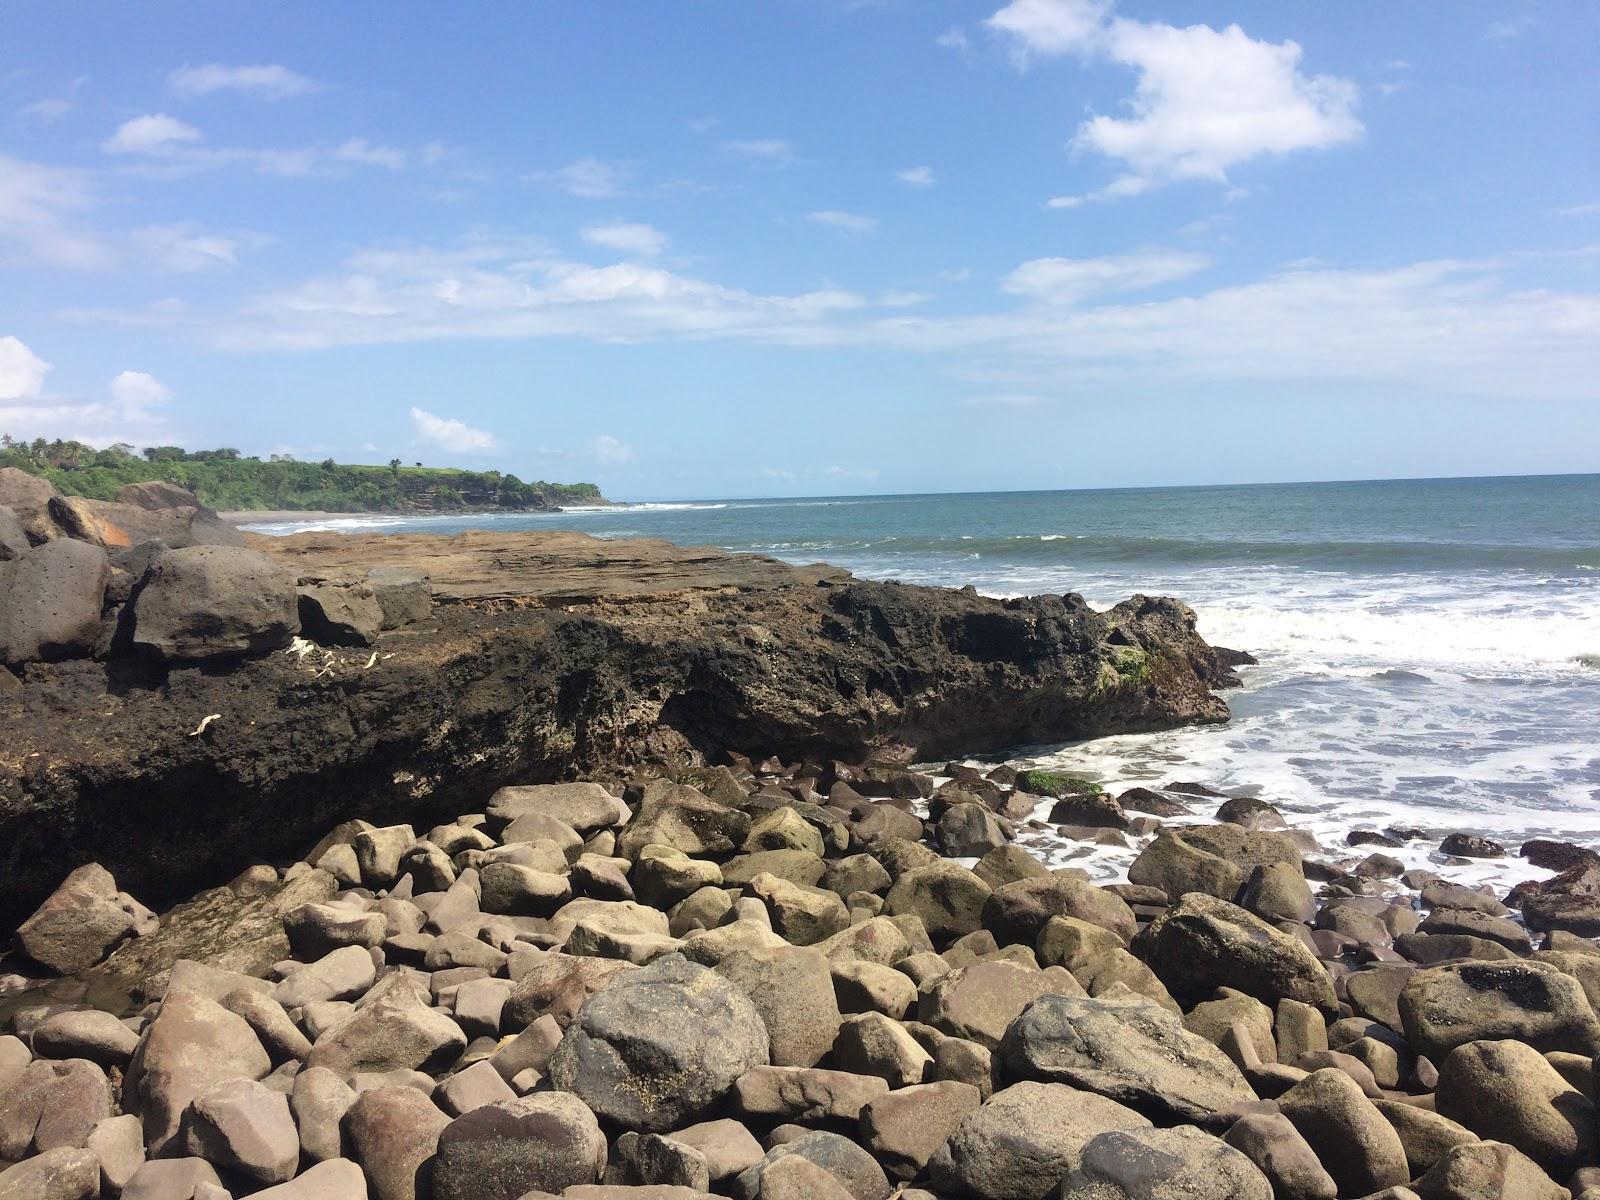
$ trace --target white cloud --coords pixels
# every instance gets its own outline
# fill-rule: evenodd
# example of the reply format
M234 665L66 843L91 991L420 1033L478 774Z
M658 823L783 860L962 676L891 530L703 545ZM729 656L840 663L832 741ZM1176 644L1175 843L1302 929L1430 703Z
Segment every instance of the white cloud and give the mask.
M176 273L189 274L236 265L241 242L237 237L205 232L191 225L178 224L146 227L132 232L130 239L138 255L161 270Z
M626 464L634 460L637 454L632 446L609 434L601 434L593 439L589 447L591 456L598 464L613 466Z
M963 53L967 52L970 47L970 41L966 32L961 27L952 27L936 37L935 44L943 48L951 49Z
M17 337L8 335L0 338L0 401L24 399L37 396L42 389L44 377L52 369L50 364L41 359Z
M78 225L79 216L93 205L93 196L87 172L32 163L0 155L0 264L9 256L75 269L91 269L105 266L114 255L103 237Z
M581 232L582 239L590 244L623 253L646 257L653 257L660 254L666 247L668 240L667 236L649 225L640 223L615 223L605 225L585 227Z
M101 146L106 153L121 155L158 156L166 155L181 147L194 145L202 140L201 132L189 124L163 113L143 115L126 121Z
M629 175L628 169L620 163L609 163L593 157L586 157L556 169L531 173L525 177L532 182L551 182L571 195L582 198L611 198L623 194Z
M1042 258L1023 263L1002 281L1003 291L1049 304L1072 304L1098 293L1140 290L1185 278L1211 265L1206 255L1189 252L1164 250L1084 259Z
M808 213L806 219L811 222L831 227L848 233L857 235L869 233L876 229L878 225L877 218L839 210L820 210Z
M469 426L459 420L440 417L417 407L411 407L410 417L415 438L439 449L455 453L478 454L491 452L498 448L498 441L491 433Z
M1235 24L1219 31L1203 24L1185 27L1114 17L1110 0L1015 0L989 18L988 27L1010 40L1020 62L1069 54L1121 63L1138 73L1129 116L1094 115L1079 126L1072 145L1123 164L1126 174L1086 198L1104 200L1133 196L1172 179L1225 182L1230 169L1258 157L1333 147L1359 139L1365 131L1355 112L1359 93L1352 80L1327 75L1307 76L1301 72L1302 47L1292 41L1275 43L1253 39ZM1071 207L1085 198L1057 196L1051 207Z
M1553 215L1565 217L1574 217L1600 215L1600 201L1596 201L1559 208L1553 210Z
M49 98L32 103L24 107L22 111L25 115L31 116L48 123L56 121L74 109L74 101L62 98Z
M791 143L787 139L771 138L767 139L737 140L723 142L722 147L725 151L747 158L774 163L787 163L793 160L794 154Z
M398 148L374 144L363 138L352 138L340 145L334 152L334 157L341 161L383 167L393 171L402 170L407 164L408 156L406 151Z
M15 337L0 338L0 431L16 437L69 438L100 446L122 441L136 442L165 435L165 422L159 410L170 397L170 391L154 377L142 372L124 371L109 382L110 402L101 402L43 393L43 377L50 368Z
M142 420L151 416L151 410L165 403L171 396L170 389L150 374L125 369L110 381L109 387L115 402L120 407L125 418L131 420Z
M1042 402L1038 396L1028 393L996 393L966 397L959 402L962 407L988 409L1016 410L1038 407Z
M1485 26L1482 35L1487 41L1506 41L1516 39L1534 25L1533 19L1528 17L1494 21Z
M1023 63L1031 58L1081 52L1100 37L1104 23L1113 6L1111 0L1014 0L984 22L988 28L1012 39L1013 51Z
M929 187L935 183L934 173L930 167L924 165L905 169L896 172L895 176L898 181L911 187Z
M319 90L320 84L280 64L230 66L212 63L200 66L184 66L170 73L166 82L173 92L186 96L201 96L223 91L234 91L274 100L304 95Z

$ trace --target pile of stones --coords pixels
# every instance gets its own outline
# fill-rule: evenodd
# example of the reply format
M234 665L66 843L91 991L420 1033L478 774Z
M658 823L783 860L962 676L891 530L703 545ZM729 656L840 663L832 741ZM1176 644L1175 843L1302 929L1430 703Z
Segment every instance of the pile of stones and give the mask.
M1581 905L1529 891L1523 912L1547 914L1542 949L1493 894L1413 874L1417 898L1381 872L1330 868L1261 801L1224 805L1224 821L1161 831L1121 885L1095 886L1074 869L1050 870L1009 838L1013 820L1039 803L1008 770L951 765L940 778L899 767L735 761L623 786L573 783L502 787L480 812L428 829L346 822L292 865L252 867L226 890L244 954L267 956L259 971L230 970L245 958L181 959L150 975L145 1005L117 1014L94 1008L87 978L59 980L14 998L0 1052L1 1200L223 1200L509 1200L554 1196L607 1200L928 1200L1336 1200L1600 1200L1594 1069L1600 1046L1600 945L1558 925L1585 920ZM184 907L129 942L151 919L97 867L78 870L16 936L23 953L63 973L184 936ZM1598 866L1587 850L1546 846L1540 853L1565 867L1549 896L1582 897Z
M396 568L374 569L359 579L298 578L268 557L245 547L241 533L183 489L162 482L127 485L116 503L61 496L48 482L12 468L0 469L0 694L17 687L15 672L30 663L93 658L138 657L160 663L193 663L258 655L285 648L300 635L325 646L371 646L381 632L425 618L432 607L431 587L423 574Z

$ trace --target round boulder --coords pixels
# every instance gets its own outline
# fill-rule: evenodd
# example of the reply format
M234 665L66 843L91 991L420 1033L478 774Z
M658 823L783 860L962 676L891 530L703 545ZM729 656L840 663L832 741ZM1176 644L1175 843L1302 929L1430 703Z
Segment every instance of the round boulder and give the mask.
M529 1192L559 1194L567 1187L597 1182L607 1160L607 1143L592 1112L574 1095L554 1091L483 1105L455 1119L440 1132L432 1172L435 1200L515 1200Z

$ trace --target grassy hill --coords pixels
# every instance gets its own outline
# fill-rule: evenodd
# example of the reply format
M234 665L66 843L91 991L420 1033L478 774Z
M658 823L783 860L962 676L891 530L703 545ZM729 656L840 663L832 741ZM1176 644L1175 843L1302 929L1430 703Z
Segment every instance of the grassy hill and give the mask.
M69 440L19 442L0 435L0 467L15 467L49 480L62 493L113 500L121 486L159 478L191 489L206 504L219 510L305 510L339 512L445 512L464 509L537 509L604 502L596 484L525 482L511 474L401 464L398 459L385 466L339 464L330 459L317 463L296 461L286 456L247 457L232 449L189 451L173 446L151 447L138 454L127 444L101 450Z

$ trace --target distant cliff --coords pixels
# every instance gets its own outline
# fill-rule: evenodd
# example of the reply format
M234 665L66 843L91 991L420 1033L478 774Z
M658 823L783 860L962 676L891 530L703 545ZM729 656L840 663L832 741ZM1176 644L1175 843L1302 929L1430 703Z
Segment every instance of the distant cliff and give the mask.
M605 503L596 484L525 482L513 474L400 464L398 459L385 466L340 464L333 461L301 462L285 456L245 457L232 449L189 451L173 446L148 448L141 454L124 445L101 450L76 442L38 439L28 443L0 437L0 467L14 467L46 479L64 494L112 501L124 485L158 479L187 488L209 507L223 511L300 510L339 512L446 512L465 509L543 510L568 505Z

